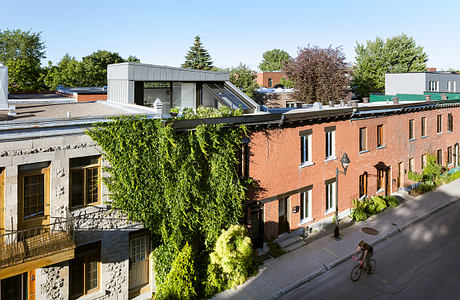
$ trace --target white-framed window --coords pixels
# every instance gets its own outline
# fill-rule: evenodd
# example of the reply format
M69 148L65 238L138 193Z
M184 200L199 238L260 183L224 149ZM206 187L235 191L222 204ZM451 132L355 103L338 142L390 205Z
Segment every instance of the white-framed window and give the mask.
M300 133L300 143L301 161L301 165L311 164L312 162L312 136L311 131L305 131Z
M335 130L331 130L333 131L326 131L325 134L325 139L326 147L325 158L328 159L335 158Z
M431 91L438 91L438 81L429 81L428 84L428 90Z
M310 190L303 192L300 193L300 223L304 223L309 221L312 220L312 191L310 188Z
M326 184L326 213L329 213L335 211L336 199L336 181Z

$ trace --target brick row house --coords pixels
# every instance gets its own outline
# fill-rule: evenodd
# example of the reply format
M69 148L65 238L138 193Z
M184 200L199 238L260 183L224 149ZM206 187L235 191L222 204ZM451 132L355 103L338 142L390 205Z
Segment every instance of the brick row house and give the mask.
M459 103L418 102L407 104L371 105L354 108L331 108L316 110L293 110L285 114L278 126L266 126L253 131L250 142L249 176L253 178L257 185L248 206L249 222L253 238L259 242L263 237L270 238L276 237L280 234L308 226L317 227L332 220L337 202L335 190L339 189L339 206L340 216L348 215L352 206L352 200L374 195L388 195L412 183L407 179L408 169L417 172L422 170L428 153L436 155L440 164L449 168L458 166L459 154ZM345 152L349 156L350 162L346 175L340 175L338 188L336 184L336 168L342 171L340 160Z

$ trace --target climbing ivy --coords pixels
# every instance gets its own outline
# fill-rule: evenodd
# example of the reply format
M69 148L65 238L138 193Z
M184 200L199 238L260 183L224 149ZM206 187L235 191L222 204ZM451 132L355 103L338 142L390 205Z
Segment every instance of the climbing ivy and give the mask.
M209 256L221 231L238 222L243 215L243 207L245 200L245 182L241 181L236 171L237 157L241 141L246 132L245 126L228 126L224 124L210 125L200 125L190 131L176 132L171 124L162 120L136 116L115 117L109 123L99 124L88 131L88 135L101 147L105 159L111 166L104 169L108 175L103 179L109 191L112 207L128 214L130 218L141 222L151 231L153 238L155 269L157 285L161 285L169 272L173 261L187 243L191 246L193 253L198 276L205 276ZM241 111L232 111L225 108L218 110L199 108L196 113L189 110L184 112L181 118L188 119L213 116L218 117L234 115L241 115ZM200 278L194 287L199 295L202 286L200 282L204 282L204 278Z

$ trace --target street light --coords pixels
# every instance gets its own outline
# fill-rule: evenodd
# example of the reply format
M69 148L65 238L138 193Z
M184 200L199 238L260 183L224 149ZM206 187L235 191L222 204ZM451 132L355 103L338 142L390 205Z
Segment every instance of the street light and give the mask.
M339 171L338 166L336 169L336 205L335 220L334 237L337 241L338 240L340 239L339 228L338 205L338 179L339 173L346 175L347 169L350 163L350 160L347 154L345 152L340 160L342 167L344 171Z

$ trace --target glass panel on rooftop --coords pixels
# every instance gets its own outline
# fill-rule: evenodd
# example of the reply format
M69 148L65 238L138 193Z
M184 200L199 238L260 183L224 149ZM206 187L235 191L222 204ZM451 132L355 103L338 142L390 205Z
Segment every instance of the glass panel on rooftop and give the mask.
M249 109L250 107L246 104L236 95L227 89L225 88L223 84L215 83L207 83L203 85L203 86L207 88L218 98L219 102L223 103L232 108L234 108Z

